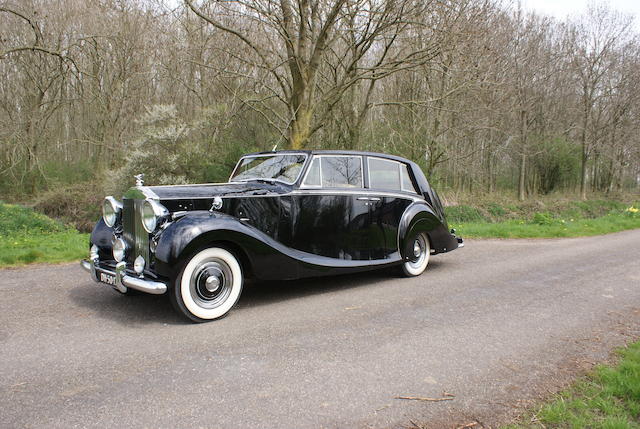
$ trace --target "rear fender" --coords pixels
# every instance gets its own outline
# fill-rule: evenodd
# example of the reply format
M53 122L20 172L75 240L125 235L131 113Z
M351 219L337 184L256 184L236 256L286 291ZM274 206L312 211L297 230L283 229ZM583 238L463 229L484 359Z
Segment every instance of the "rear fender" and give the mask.
M448 240L443 241L442 230L446 230L439 217L428 203L424 202L417 202L410 205L405 211L401 219L399 226L399 249L403 260L411 260L413 253L413 240L416 235L420 233L426 233L433 253L440 253L441 249L449 245Z

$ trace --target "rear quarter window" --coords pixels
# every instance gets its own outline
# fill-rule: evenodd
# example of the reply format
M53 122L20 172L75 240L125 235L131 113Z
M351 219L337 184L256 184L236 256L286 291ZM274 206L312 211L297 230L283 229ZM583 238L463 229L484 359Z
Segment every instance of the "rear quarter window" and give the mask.
M373 189L379 189L401 191L416 193L415 188L411 180L407 165L403 163L396 161L370 157L368 158L369 178L369 187Z

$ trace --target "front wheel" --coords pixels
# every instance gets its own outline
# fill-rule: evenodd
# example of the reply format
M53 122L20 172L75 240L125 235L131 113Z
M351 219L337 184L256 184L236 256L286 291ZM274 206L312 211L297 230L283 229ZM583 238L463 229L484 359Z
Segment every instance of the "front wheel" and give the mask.
M241 294L243 283L242 269L236 257L226 249L214 247L201 250L189 259L178 276L171 294L172 302L178 311L194 322L204 322L220 318L226 315L237 302Z
M425 233L420 233L413 238L413 243L410 248L411 254L410 253L411 259L410 260L402 264L402 271L405 276L410 277L417 276L423 273L427 267L429 261L430 253L431 252L428 238Z

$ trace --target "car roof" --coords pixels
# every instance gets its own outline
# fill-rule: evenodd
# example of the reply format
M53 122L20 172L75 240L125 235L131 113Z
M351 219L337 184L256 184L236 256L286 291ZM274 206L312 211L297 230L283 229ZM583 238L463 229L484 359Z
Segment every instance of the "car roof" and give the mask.
M342 150L280 150L278 151L269 151L249 153L243 156L262 155L293 154L322 155L345 155L364 156L379 157L410 164L413 163L409 160L399 156L381 153L364 151Z

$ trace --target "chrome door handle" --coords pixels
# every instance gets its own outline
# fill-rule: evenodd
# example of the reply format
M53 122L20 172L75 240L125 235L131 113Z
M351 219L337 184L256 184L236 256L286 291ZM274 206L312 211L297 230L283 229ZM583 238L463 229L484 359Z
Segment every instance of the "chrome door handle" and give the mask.
M360 201L368 201L371 199L368 197L358 197L357 200Z
M381 200L381 198L377 197L371 197L370 196L369 201L373 201L377 202Z

